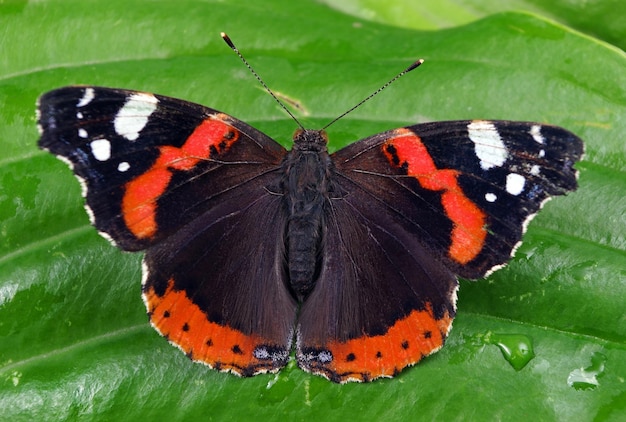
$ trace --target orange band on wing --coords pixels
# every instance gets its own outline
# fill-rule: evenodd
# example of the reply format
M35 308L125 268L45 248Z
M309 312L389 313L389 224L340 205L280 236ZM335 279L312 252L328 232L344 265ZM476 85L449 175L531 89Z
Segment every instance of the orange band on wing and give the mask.
M398 321L383 335L368 337L363 337L343 342L336 342L329 344L327 348L333 355L332 361L327 364L325 369L328 370L342 382L354 379L365 381L380 377L392 377L406 367L417 363L424 357L436 351L441 348L450 329L453 320L446 311L442 319L436 319L429 305L424 311L414 310L406 317Z
M464 194L457 181L458 171L449 169L438 169L429 153L419 137L408 129L397 129L395 137L387 141L382 148L390 163L400 168L406 163L408 175L415 178L424 189L442 192L442 205L447 217L452 221L453 225L451 236L451 243L448 253L451 258L461 264L465 264L475 258L483 248L487 234L485 224L486 214Z
M267 357L261 360L255 356L255 351L260 346L269 344L258 336L245 334L238 330L209 321L206 314L193 302L189 299L184 290L174 290L174 280L170 280L164 295L159 296L151 286L144 293L144 298L153 326L171 342L175 344L193 360L202 362L213 368L223 371L228 371L247 376L259 373L276 371L286 363L287 352L284 352L285 362Z
M122 212L125 223L129 231L138 238L142 239L153 237L157 230L156 213L157 201L168 188L174 170L189 170L193 168L201 161L208 159L212 153L222 154L238 139L238 132L222 121L211 118L207 118L200 124L181 147L163 146L159 147L160 155L150 169L126 184L125 191L122 201Z

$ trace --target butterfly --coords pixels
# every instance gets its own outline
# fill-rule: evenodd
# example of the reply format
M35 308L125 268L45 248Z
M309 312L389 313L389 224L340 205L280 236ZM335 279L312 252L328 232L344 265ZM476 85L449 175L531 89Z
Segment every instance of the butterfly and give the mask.
M583 141L565 129L540 123L480 120L432 122L399 128L367 137L329 155L327 148L328 136L324 130L297 129L291 151L251 126L223 112L188 102L146 92L90 86L70 86L47 92L38 101L39 146L67 162L81 183L91 223L112 243L125 251L144 251L142 291L152 326L193 360L243 376L278 371L287 364L292 349L300 368L339 383L391 377L443 347L456 313L457 277L478 279L507 263L520 241L529 221L551 196L567 194L577 188L577 173L573 166L583 156Z

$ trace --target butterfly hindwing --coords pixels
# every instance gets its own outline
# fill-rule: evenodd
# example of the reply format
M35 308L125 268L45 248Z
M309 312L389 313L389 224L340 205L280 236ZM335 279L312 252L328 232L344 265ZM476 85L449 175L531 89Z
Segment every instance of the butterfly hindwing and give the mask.
M140 250L163 239L219 201L223 192L246 183L254 183L254 179L263 173L277 169L286 152L282 146L251 127L223 113L185 101L143 92L95 87L66 87L44 94L39 100L38 121L42 135L38 145L68 162L81 181L88 211L95 226L118 246L127 250Z
M373 199L371 193L348 182L339 182L341 188L348 189L344 197L329 200L324 233L324 245L316 287L302 306L298 323L297 356L299 364L303 369L323 376L335 382L368 381L381 377L393 377L405 367L416 363L442 346L449 331L455 314L457 280L441 262L433 259L429 251L413 234L394 222L395 216Z
M274 372L286 364L290 350L296 316L296 303L287 289L284 261L284 233L286 218L280 196L264 190L239 189L228 193L221 203L178 231L165 241L148 249L144 261L144 298L153 324L157 330L184 351L191 359L205 363L214 368L248 376L264 372ZM269 184L274 183L268 174L264 179Z

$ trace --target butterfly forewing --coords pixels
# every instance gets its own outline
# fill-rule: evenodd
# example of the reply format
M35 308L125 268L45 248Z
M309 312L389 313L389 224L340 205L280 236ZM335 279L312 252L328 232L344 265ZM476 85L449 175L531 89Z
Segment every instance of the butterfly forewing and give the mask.
M42 135L38 145L69 162L82 183L87 207L95 226L120 247L127 250L140 250L163 239L219 201L222 193L247 183L251 183L263 173L277 169L286 151L279 144L247 125L215 110L180 100L142 92L95 87L66 87L44 94L39 101L39 124Z
M582 157L583 142L565 129L536 123L497 121L451 121L428 123L385 132L348 146L333 155L339 178L349 179L371 193L372 200L380 203L392 213L396 222L418 237L423 245L430 250L434 258L443 260L454 274L469 278L480 278L493 268L506 263L520 240L529 220L550 196L564 194L576 188L576 172L572 165Z

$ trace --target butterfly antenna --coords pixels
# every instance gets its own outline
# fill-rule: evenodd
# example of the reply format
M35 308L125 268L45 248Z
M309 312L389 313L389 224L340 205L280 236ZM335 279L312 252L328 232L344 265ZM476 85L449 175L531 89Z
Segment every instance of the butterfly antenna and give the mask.
M228 45L238 56L249 70L256 78L259 82L265 89L288 114L297 124L302 130L305 130L304 126L303 126L290 110L281 102L273 92L265 83L244 57L228 36L228 35L221 31L221 36Z
M329 123L321 129L324 130L337 121L353 111L372 98L378 94L398 79L421 65L424 61L423 59L419 59L398 74L374 92L354 106L339 116L334 119Z

